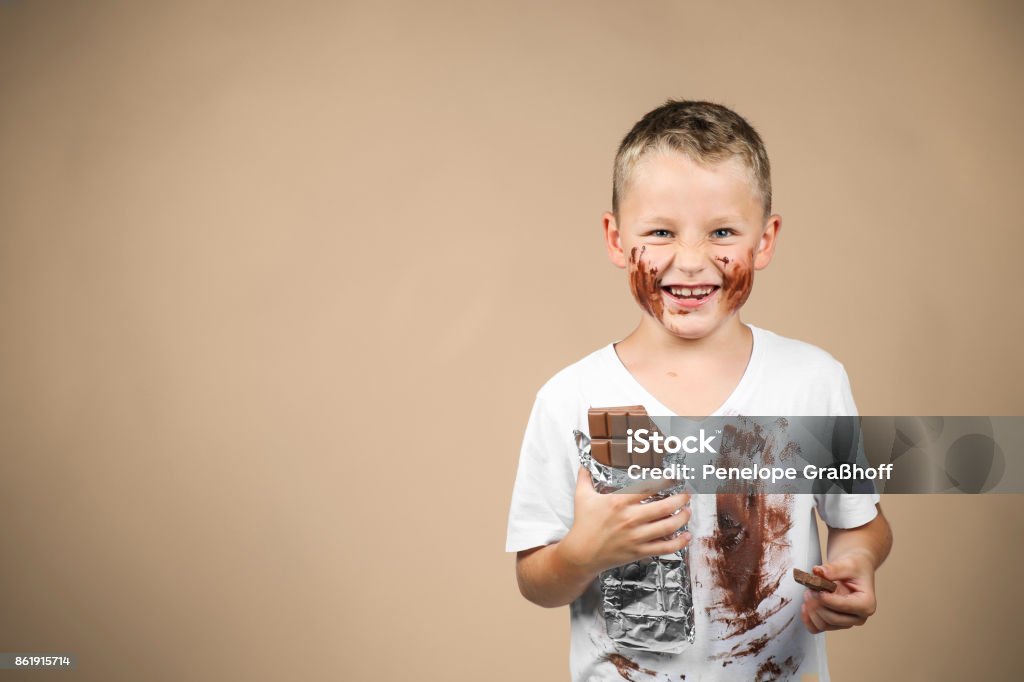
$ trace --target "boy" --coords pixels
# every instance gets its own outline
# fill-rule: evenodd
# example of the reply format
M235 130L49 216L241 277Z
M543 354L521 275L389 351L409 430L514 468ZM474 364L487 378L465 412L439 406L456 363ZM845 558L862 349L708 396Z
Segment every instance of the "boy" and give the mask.
M506 550L517 552L517 578L522 595L545 608L571 604L571 672L573 680L739 680L798 679L807 673L828 680L823 631L862 625L875 611L874 574L891 548L891 532L874 495L768 495L787 520L780 533L755 535L764 545L752 553L730 555L715 538L730 503L722 495L677 495L642 505L643 494L598 494L579 461L572 430L587 432L588 407L643 405L650 415L856 415L845 367L822 349L740 322L739 311L752 289L754 271L767 267L773 255L782 217L772 214L769 161L758 133L735 112L714 103L670 100L642 118L622 141L615 160L612 209L603 216L605 242L611 262L627 271L630 288L643 313L638 327L622 341L610 344L557 373L538 391L526 430L512 499ZM605 630L599 574L644 557L671 554L689 545L696 639L679 654L652 653L615 645ZM792 581L791 570L821 563L814 507L829 527L827 561L814 572L839 584L835 594L813 592ZM750 576L768 577L753 588ZM670 537L689 521L688 532Z

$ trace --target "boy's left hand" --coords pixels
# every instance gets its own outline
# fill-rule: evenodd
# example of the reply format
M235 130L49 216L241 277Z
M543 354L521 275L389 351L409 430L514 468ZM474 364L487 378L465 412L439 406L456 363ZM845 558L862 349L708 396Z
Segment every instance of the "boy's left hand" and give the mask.
M828 630L839 630L861 625L877 610L874 586L875 567L869 556L860 552L848 552L822 565L813 567L813 573L837 583L837 590L833 593L806 590L801 612L801 616L805 626L813 635Z

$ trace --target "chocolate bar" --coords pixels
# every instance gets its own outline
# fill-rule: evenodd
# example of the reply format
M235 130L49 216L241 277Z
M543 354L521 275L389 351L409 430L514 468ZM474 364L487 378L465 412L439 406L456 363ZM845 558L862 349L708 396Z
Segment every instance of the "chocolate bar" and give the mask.
M588 415L591 445L591 456L603 465L619 468L626 468L634 464L643 467L663 467L663 456L649 451L645 453L629 453L627 445L627 429L639 430L644 429L653 432L657 430L643 406L636 405L619 407L589 408Z
M830 593L834 593L838 585L834 582L811 573L808 573L794 567L793 572L793 577L798 583L816 591L826 591Z
M688 546L669 555L646 557L630 564L609 568L600 574L603 615L608 636L615 646L661 654L681 654L696 640ZM612 464L627 465L631 463L662 466L663 456L653 453L627 453L628 429L648 429L655 433L659 432L641 405L590 409L588 415L589 436L578 429L573 429L573 437L581 463L599 493L641 492L632 488L628 473ZM683 484L676 481L670 487L641 491L649 494L640 504L663 498L683 490Z

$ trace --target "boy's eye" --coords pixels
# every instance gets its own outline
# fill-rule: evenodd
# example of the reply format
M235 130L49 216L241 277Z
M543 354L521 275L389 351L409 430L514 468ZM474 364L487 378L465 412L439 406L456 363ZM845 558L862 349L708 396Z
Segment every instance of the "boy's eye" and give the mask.
M712 233L715 238L725 238L735 234L734 230L730 228L719 228Z
M663 238L667 238L672 236L672 234L669 230L659 229L651 232L650 234L655 237Z

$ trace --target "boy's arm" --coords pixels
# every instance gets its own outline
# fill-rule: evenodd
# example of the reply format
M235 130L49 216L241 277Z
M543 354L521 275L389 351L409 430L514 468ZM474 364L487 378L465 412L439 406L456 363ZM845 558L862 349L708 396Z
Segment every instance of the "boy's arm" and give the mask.
M814 634L828 630L844 629L863 624L877 609L874 585L874 573L890 553L893 540L892 531L878 504L876 517L862 526L850 529L828 528L827 563L814 568L814 573L838 583L836 593L806 591L802 612L802 618L808 630Z
M562 606L570 603L582 594L597 574L572 563L566 559L561 541L545 546L522 551L517 554L516 569L517 580L521 594L529 601L547 608Z

